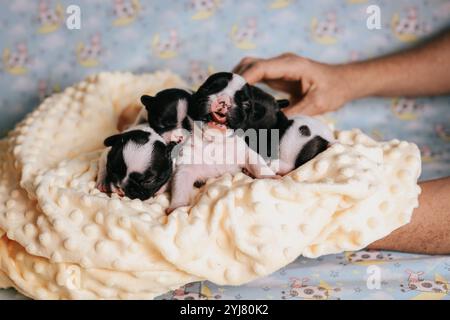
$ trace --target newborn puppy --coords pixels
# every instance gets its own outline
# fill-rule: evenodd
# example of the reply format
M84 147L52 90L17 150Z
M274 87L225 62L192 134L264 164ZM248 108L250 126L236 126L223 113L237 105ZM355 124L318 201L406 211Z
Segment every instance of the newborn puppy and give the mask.
M124 132L105 138L104 145L109 148L104 151L99 161L99 172L97 178L97 188L101 191L107 193L114 193L134 199L145 200L153 196L159 191L163 190L172 173L171 145L167 145L161 137L152 129L147 125L139 125L130 128Z
M189 205L195 193L194 188L199 182L203 182L210 178L215 178L227 173L236 174L244 169L256 178L270 177L274 178L278 177L268 166L265 160L254 151L248 147L244 140L234 134L234 131L226 128L223 124L218 124L215 122L209 122L200 129L195 127L193 133L181 147L176 162L175 172L171 182L171 201L169 209L166 210L168 214L178 207Z
M239 75L227 72L220 72L211 75L206 80L191 97L191 103L189 107L189 115L192 119L206 122L213 121L224 124L226 121L226 115L229 109L236 106L235 101L236 93L246 85L246 80Z
M141 101L147 111L147 116L150 127L154 129L158 134L162 136L166 143L173 142L179 143L184 141L187 137L187 133L192 131L192 121L188 116L188 108L191 95L189 92L181 89L171 88L159 92L153 97L148 95L144 95L141 97Z
M237 74L226 72L220 72L212 75L207 79L191 97L191 103L189 107L189 114L192 119L204 121L208 122L213 121L222 124L226 124L229 128L236 129L250 129L271 128L276 121L277 113L281 108L289 104L288 100L275 100L271 95L256 87L247 84L244 78Z
M298 115L290 118L280 117L276 127L278 127L280 136L279 145L279 159L272 160L271 167L277 174L284 175L297 168L312 159L320 153L326 150L330 144L334 142L334 136L332 130L325 124L321 121L307 116Z
M254 86L248 85L242 77L236 74L224 72L222 72L211 75L192 97L189 112L192 118L196 120L211 121L225 125L229 128L234 129L241 129L239 135L245 135L245 140L248 145L266 158L271 156L272 150L266 147L271 146L272 129L277 129L277 125L280 117L285 117L281 109L289 105L289 101L284 99L280 100L276 100L273 96ZM247 131L253 129L257 131Z

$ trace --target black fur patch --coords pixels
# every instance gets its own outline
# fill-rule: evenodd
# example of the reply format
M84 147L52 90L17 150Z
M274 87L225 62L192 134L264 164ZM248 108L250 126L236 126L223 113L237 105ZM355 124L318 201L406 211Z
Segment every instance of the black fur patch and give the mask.
M302 136L307 136L307 137L311 136L311 132L309 127L307 125L303 125L299 127L299 131Z
M151 128L152 128L160 135L165 132L170 131L176 128L178 124L178 104L184 99L189 106L191 94L185 90L174 88L163 90L157 93L155 97L144 95L141 97L141 101L144 105L148 113L148 122Z
M229 82L232 80L233 74L228 72L219 72L209 76L206 80L191 97L189 105L188 114L193 120L206 121L210 121L209 98L212 95L217 93L221 91L228 86Z
M237 91L235 97L236 106L227 114L228 126L233 129L241 129L245 130L250 129L274 129L277 121L277 114L280 110L279 105L273 96L259 88L258 87L246 84L241 90Z
M228 85L231 80L233 76L233 74L229 72L219 72L214 74L207 78L207 79L200 87L197 92L198 93L209 95L214 94L221 91L222 90Z
M140 130L130 130L132 131L128 131L118 134L109 137L104 140L104 145L108 147L113 146L117 144L125 144L127 141L132 140L136 143L139 144L144 144L148 142L151 133L146 131Z
M206 182L202 180L198 180L194 182L193 186L196 188L200 188L206 184Z
M185 117L182 122L182 128L190 132L192 131L192 127L190 121L188 117Z
M315 157L315 156L324 151L328 148L329 142L321 137L320 136L316 136L309 141L309 142L304 145L302 149L297 156L295 163L295 168L297 168Z
M281 109L289 106L290 103L289 100L285 99L278 99L280 100L276 100L278 107Z

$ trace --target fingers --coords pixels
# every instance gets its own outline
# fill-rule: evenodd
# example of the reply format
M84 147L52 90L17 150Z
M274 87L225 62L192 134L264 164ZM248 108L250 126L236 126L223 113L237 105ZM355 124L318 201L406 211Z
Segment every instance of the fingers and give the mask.
M291 96L291 100L296 100L290 102L292 103L296 102L300 99L302 90L300 81L296 81L274 80L264 80L263 82L270 87L275 90L280 91L287 93Z
M251 67L253 63L261 59L254 57L245 57L233 68L232 72L234 73L241 74L250 67Z
M263 60L260 59L255 61L248 66L241 74L245 78L248 83L252 84L263 81L267 80L282 79L286 74L286 65L283 63L275 59L271 59Z
M276 57L268 59L263 59L251 57L247 57L241 60L241 61L232 71L238 73L244 77L248 83L253 84L257 82L270 80L281 79L293 81L300 79L305 59L302 58L290 53L286 53Z
M282 110L287 116L292 116L299 115L299 114L312 116L315 115L325 112L321 106L319 106L316 100L315 94L313 93L307 93L304 98L295 104L289 107Z

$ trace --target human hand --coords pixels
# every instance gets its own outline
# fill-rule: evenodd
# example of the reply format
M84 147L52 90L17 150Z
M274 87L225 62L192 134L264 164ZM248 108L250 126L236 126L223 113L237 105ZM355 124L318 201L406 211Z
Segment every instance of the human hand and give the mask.
M312 115L328 112L336 110L351 99L351 84L347 77L348 71L346 67L342 65L332 65L316 62L291 53L287 53L276 57L268 59L263 59L251 57L246 57L234 68L233 72L240 74L251 84L259 82L265 83L275 90L279 90L289 94L291 105L287 108L283 110L287 115L303 114Z

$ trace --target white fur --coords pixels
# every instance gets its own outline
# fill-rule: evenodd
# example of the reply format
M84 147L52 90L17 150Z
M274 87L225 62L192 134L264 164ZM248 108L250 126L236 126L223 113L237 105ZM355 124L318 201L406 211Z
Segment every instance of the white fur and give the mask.
M283 136L280 142L280 146L279 161L273 161L271 166L272 170L277 164L279 167L276 172L283 175L295 169L295 162L297 157L303 146L316 136L320 136L331 143L335 142L332 130L327 125L321 121L311 117L298 115L298 116L288 118L295 121L288 129ZM302 136L299 131L299 128L303 125L308 126L311 132L311 136Z
M138 144L131 140L127 142L122 151L125 164L127 168L127 174L122 183L126 182L130 173L135 172L143 173L148 168L153 150L153 148L155 141L159 141L164 142L162 138L152 129L146 124L128 128L126 131L136 130L140 130L150 132L150 134L148 142L144 144Z
M214 94L209 97L209 102L211 103L216 100L219 96L225 95L230 97L233 105L234 107L234 97L237 91L241 90L242 88L246 83L245 79L239 75L237 74L233 74L232 78L224 89Z
M166 143L174 142L179 143L183 142L187 139L191 132L183 128L183 122L186 117L190 122L192 128L193 122L187 115L188 109L188 103L186 99L179 99L177 106L177 125L175 129L166 132L162 134L162 137Z
M226 173L235 174L242 171L243 168L247 169L254 177L258 178L275 176L275 174L268 166L264 159L258 154L247 146L244 140L237 136L230 130L226 134L210 129L204 129L201 135L196 133L199 129L195 128L194 132L181 148L180 153L180 157L177 159L175 173L171 184L172 190L170 210L189 204L195 194L193 185L195 181L218 177Z
M126 180L129 174L133 172L137 172L142 173L148 168L152 152L153 152L153 143L150 141L145 144L138 144L130 140L123 148L123 156L125 164L127 168L127 177L124 179Z
M246 83L245 79L241 76L237 74L233 74L231 81L228 83L227 87L223 89L220 93L223 94L225 94L231 97L233 97L237 91L241 89Z
M178 101L177 108L177 128L182 128L182 123L185 118L186 118L188 110L188 104L186 99L182 99Z

